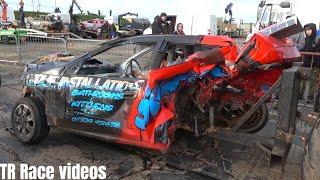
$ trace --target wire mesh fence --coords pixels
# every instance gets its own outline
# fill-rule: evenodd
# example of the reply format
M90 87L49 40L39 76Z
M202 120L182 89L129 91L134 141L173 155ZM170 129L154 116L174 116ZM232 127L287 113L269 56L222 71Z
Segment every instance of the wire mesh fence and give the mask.
M10 40L0 44L0 60L12 61L17 62L24 64L27 64L48 55L58 53L69 53L77 57L82 55L108 41L102 40L98 40L78 39L70 38L66 39L31 35L24 35L26 36L12 37ZM122 62L127 59L133 55L137 52L145 48L137 45L130 44L122 46L116 47L111 49L106 52L96 56L94 58L105 63L113 64ZM150 55L146 55L146 62Z
M315 82L318 82L314 80L320 80L319 72L320 62L320 53L314 52L301 52L302 58L302 60L304 67L311 68L311 75L313 80L310 80L306 81L301 85L301 89L304 90L303 93L303 99L305 103L306 104L315 100L316 99L316 95L318 91L319 85Z
M101 54L96 56L95 58L105 64L119 64L123 62L131 57L136 53L142 49L142 47L134 44L126 44L128 45L124 45L112 48L105 52Z
M147 47L143 46L134 44L126 44L128 45L124 45L112 48L107 51L96 56L94 58L104 63L105 64L114 64L121 63L125 60L132 56L136 53L142 50ZM67 39L66 42L66 49L69 54L76 56L80 56L89 51L94 49L98 47L108 41L98 40L76 39ZM144 63L140 65L143 67L148 58L150 58L151 54L152 53L147 53L147 54L143 56L144 60L142 60Z
M3 61L14 61L19 62L19 46L16 44L20 42L19 41L15 36L1 36L0 45L0 60Z
M56 38L37 36L22 36L20 43L18 43L18 50L20 59L20 63L24 63L26 64L38 59L42 57L50 54L59 53L63 53L67 52L66 49L66 40L61 38Z
M63 53L67 52L75 56L80 56L87 52L96 48L100 45L107 41L98 40L78 39L68 38L70 39L49 37L30 35L21 36L17 37L13 36L8 39L5 39L5 41L0 41L0 60L13 61L25 64L29 63L42 57L50 54L59 53ZM99 59L104 59L101 54ZM121 53L117 53L118 55Z
M97 47L106 41L101 40L97 40L79 39L67 39L66 42L66 51L73 55L78 56L80 56L89 51Z

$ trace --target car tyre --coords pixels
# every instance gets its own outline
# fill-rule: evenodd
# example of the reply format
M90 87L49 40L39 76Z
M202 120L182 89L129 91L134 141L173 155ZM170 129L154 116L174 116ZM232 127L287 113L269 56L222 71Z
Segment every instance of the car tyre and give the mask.
M240 127L240 131L248 133L255 133L259 131L264 128L267 123L269 119L269 112L266 104L262 104L258 109L253 115L253 117L249 118L249 122L251 118L252 119L253 119L252 125L246 125L247 122L243 125Z
M1 40L4 44L8 44L10 41L9 37L7 36L1 36Z
M50 129L48 125L47 120L45 114L44 107L42 103L38 98L34 97L24 97L15 104L11 114L11 125L14 133L17 138L24 143L29 144L36 144L42 141L48 136Z

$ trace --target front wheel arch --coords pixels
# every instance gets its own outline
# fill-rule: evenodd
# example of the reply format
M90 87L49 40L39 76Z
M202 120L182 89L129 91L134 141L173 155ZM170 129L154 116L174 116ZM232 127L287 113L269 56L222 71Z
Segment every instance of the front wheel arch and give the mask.
M31 97L39 99L43 106L45 105L45 96L44 92L41 91L36 89L33 89L26 87L23 90L22 97Z

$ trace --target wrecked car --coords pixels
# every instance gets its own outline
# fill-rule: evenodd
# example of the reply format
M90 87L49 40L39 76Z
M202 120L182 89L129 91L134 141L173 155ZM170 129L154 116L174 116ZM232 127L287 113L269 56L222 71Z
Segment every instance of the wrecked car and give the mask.
M70 18L69 14L55 13L51 13L53 14L44 15L40 15L40 17L36 19L34 19L31 17L27 18L27 22L26 23L27 29L34 29L47 32L52 31L61 31L65 28L65 24L70 24ZM57 18L60 17L61 19L61 21Z
M100 19L94 19L86 21L80 23L80 26L82 30L87 30L98 31L99 27L100 29L102 28L107 29L108 27L108 22Z
M192 131L197 135L208 133L213 128L222 128L229 129L236 125L245 114L272 86L280 77L284 68L290 67L293 61L300 57L300 52L285 38L294 32L287 27L292 26L302 28L297 19L291 18L283 24L272 26L268 29L256 33L241 52L232 38L219 36L180 36L160 35L140 36L123 39L112 40L85 54L70 61L52 61L44 63L30 64L26 67L22 78L24 83L22 97L13 107L11 120L13 132L21 142L30 144L40 142L48 135L50 128L55 127L62 128L70 132L103 140L146 148L164 151L168 149L173 141L176 129L181 128ZM244 124L240 127L240 131L251 133L256 132L263 128L268 120L268 111L266 104L262 104ZM289 32L282 36L281 31ZM211 117L214 113L214 122Z

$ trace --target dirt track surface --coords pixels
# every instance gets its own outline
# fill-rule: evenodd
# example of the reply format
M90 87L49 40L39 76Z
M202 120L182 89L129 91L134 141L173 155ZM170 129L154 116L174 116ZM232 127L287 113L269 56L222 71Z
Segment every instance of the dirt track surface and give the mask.
M157 152L116 144L109 143L71 134L58 129L52 129L48 138L42 144L31 146L25 145L17 141L17 139L4 129L9 126L11 109L13 105L19 98L20 94L18 90L22 87L18 83L23 67L17 66L0 64L0 74L2 77L2 84L9 85L0 87L0 163L26 163L32 165L47 165L56 166L65 165L68 163L77 163L88 166L94 165L99 166L103 165L107 167L108 179L139 179L143 178L152 179L300 179L300 164L302 148L297 146L293 151L289 157L289 164L287 164L285 173L280 173L272 171L268 168L270 152L270 147L254 141L243 144L238 144L231 142L219 140L208 137L195 138L192 134L182 131L178 131L173 146L168 153L164 154ZM270 121L265 129L258 133L263 136L268 137L272 136L272 131L274 127L274 112L271 112Z

